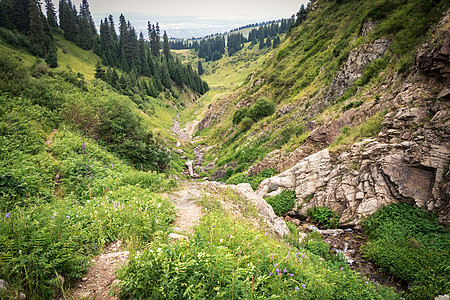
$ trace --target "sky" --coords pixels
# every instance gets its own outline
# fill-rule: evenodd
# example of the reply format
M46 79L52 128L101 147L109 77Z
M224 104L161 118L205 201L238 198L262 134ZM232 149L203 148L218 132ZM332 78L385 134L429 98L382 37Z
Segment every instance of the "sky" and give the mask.
M180 38L201 37L206 35L228 31L237 27L253 23L290 17L297 12L301 4L306 4L307 0L220 0L166 0L162 1L140 0L113 1L109 0L89 0L89 5L95 22L98 27L101 19L113 14L117 24L120 13L124 14L126 19L130 21L137 31L146 34L147 21L158 22L162 30L167 30L168 36ZM81 0L73 0L78 9ZM53 0L54 4L57 6L58 0Z

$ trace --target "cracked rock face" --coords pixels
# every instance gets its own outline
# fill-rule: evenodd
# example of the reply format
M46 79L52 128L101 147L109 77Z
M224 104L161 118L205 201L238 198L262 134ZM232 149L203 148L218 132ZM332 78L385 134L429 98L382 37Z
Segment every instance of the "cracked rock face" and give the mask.
M429 144L419 144L415 142L405 142L393 144L382 143L375 140L365 140L352 146L351 150L340 155L336 164L332 164L327 148L300 161L292 168L278 175L263 181L257 190L257 194L262 197L273 196L286 189L295 190L296 196L297 211L299 215L305 215L307 209L317 206L326 206L336 211L341 215L340 220L341 225L358 225L363 218L374 213L377 209L394 202L403 202L425 208L439 214L441 222L448 222L449 202L445 198L440 188L446 167L449 163L450 149L444 146Z
M359 79L363 74L367 66L373 61L382 57L391 43L391 41L387 39L377 39L373 43L361 46L356 49L351 51L347 60L333 79L329 87L327 94L327 98L332 99L330 98L336 99L343 95L347 89L349 87Z

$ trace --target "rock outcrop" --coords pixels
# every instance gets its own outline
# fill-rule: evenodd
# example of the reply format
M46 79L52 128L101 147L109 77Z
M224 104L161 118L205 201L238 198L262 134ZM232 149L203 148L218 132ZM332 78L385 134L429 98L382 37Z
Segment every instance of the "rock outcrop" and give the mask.
M255 206L259 214L263 217L270 229L274 232L279 236L282 237L290 232L287 226L284 221L275 214L272 207L261 197L254 192L250 184L246 183L242 183L235 186L229 186L230 188L235 190L240 196L244 198Z
M414 107L412 108L401 108L397 112L386 115L383 124L387 128L379 135L379 139L368 139L353 145L349 151L342 153L333 164L328 149L323 150L303 159L290 169L278 175L263 181L256 192L261 197L272 196L286 189L295 190L297 207L295 209L299 216L305 216L307 209L317 206L327 206L339 213L341 225L358 225L364 217L374 213L377 209L394 202L403 202L430 210L438 214L440 221L444 223L450 223L450 186L449 182L450 146L450 118L442 120L442 116L450 116L450 111L440 108L436 113L425 107ZM423 125L412 134L408 130L419 124Z
M329 100L336 99L343 95L347 89L349 87L359 79L363 74L367 66L373 61L382 57L391 43L391 41L387 39L377 39L373 43L361 46L351 51L346 62L333 79L327 91L327 97Z

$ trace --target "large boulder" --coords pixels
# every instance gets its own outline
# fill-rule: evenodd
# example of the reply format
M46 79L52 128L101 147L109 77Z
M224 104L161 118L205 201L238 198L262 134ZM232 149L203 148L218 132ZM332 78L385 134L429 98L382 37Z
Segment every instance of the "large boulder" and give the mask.
M275 214L272 207L261 197L254 192L250 184L246 183L242 183L235 186L230 186L230 188L234 189L240 196L244 198L255 206L258 212L265 220L270 229L275 232L278 236L282 237L290 232L285 222Z

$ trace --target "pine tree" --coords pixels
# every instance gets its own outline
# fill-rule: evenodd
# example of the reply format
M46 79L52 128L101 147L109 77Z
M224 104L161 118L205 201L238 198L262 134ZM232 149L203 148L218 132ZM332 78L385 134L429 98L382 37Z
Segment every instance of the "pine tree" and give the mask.
M148 59L147 51L148 47L145 43L144 37L142 32L140 33L139 42L139 57L141 68L141 75L143 75L149 77L151 76L151 72L149 64L147 59Z
M161 81L164 87L168 89L171 87L171 81L169 73L167 66L166 61L163 60L162 64L161 62Z
M170 50L168 38L166 31L164 31L163 40L163 52L167 61L170 57Z
M198 62L198 73L199 75L203 75L205 71L202 65L202 63L200 59Z
M52 28L57 28L58 26L56 14L54 5L52 1L50 0L45 0L46 8L46 12L48 25Z
M48 65L50 68L54 68L58 67L57 56L57 48L55 44L53 43L51 43L47 52L47 55L45 60Z
M13 9L12 5L11 0L4 0L0 1L0 27L3 27L9 29L14 29L14 24L11 19L11 17Z
M20 33L27 35L29 33L30 29L30 3L34 4L33 1L27 0L12 0L12 4L11 19L12 22Z
M82 0L82 2L80 5L80 9L78 19L79 20L78 27L78 32L77 43L82 49L89 50L93 48L94 38L96 31L94 21L93 21L87 0Z
M157 30L159 30L159 26L157 22L157 26L155 29L155 25L152 25L149 21L148 23L148 33L150 41L151 53L152 51L153 56L158 57L160 54L160 39Z
M95 78L101 79L102 80L107 81L107 78L106 73L101 64L99 63L101 62L97 62L96 67L95 74Z

